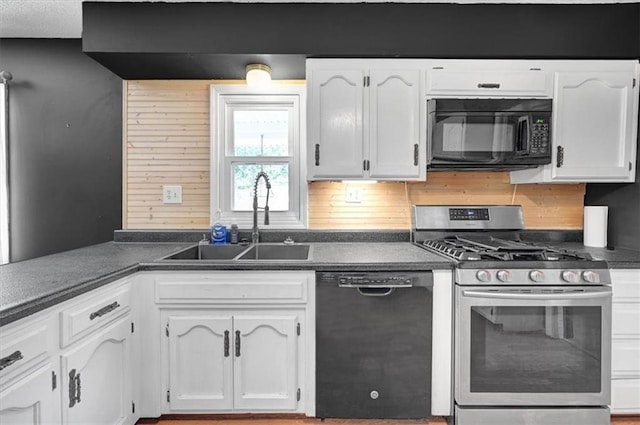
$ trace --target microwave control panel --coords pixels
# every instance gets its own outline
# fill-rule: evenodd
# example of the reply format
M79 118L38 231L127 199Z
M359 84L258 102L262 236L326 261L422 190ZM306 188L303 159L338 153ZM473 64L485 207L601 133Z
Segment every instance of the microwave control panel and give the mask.
M530 153L533 154L547 154L550 150L550 135L549 116L543 116L533 115L532 118L531 130Z

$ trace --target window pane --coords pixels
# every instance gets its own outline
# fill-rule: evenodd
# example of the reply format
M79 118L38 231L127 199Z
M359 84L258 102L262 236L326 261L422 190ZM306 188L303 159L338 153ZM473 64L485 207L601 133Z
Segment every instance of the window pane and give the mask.
M233 194L232 198L233 202L232 211L252 211L253 203L253 193L255 178L260 171L264 171L268 175L271 186L271 191L269 194L269 203L270 211L289 211L289 168L288 164L244 164L232 163L233 183ZM258 207L264 207L266 200L266 186L263 178L261 179L258 186Z
M233 110L233 127L234 131L233 146L233 154L236 156L289 156L289 114L288 110Z

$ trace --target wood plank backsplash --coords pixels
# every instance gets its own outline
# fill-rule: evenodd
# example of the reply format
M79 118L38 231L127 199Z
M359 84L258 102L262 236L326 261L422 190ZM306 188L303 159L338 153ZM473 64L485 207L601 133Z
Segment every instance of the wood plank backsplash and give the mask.
M244 81L198 80L139 80L123 82L123 229L203 229L209 227L210 180L210 149L209 88L211 84L244 84ZM314 182L308 184L308 206L309 228L324 229L408 229L410 225L410 205L415 204L435 205L450 204L468 205L489 204L523 204L526 229L582 229L585 184L529 185L510 185L508 172L428 172L427 182L362 184L358 183ZM162 185L182 185L183 204L163 205L162 200ZM361 203L346 203L346 185L358 186L363 194Z

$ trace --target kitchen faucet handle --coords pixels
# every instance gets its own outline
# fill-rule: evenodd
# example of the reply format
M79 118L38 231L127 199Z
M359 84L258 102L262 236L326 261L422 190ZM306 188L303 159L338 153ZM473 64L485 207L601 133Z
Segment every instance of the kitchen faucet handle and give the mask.
M293 244L295 243L293 239L289 236L287 236L287 238L282 242L285 244Z

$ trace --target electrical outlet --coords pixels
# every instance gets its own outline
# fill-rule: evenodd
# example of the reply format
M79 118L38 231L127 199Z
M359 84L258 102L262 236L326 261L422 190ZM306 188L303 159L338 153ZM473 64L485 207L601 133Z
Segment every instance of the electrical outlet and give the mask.
M355 187L347 185L345 190L346 192L346 197L345 201L348 203L361 203L362 201L362 189L358 187Z
M182 186L163 186L163 204L182 204Z

